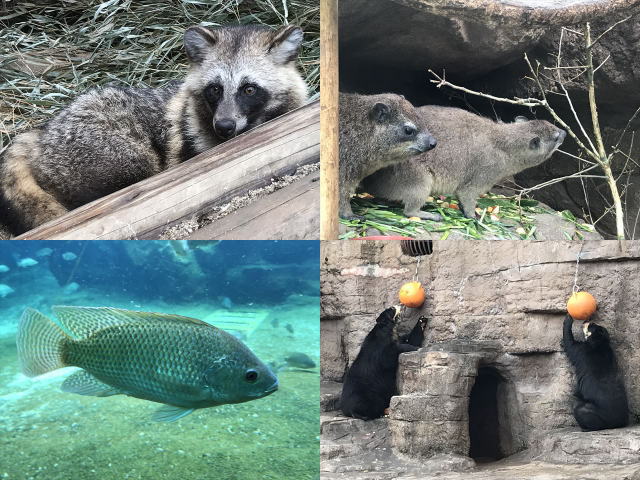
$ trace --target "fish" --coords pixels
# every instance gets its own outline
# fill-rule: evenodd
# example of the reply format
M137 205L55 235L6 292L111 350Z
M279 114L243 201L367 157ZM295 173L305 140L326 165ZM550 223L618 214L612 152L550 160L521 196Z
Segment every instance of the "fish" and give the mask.
M66 261L71 261L76 259L77 257L77 255L75 253L71 252L66 252L62 254L62 258Z
M36 256L40 257L44 257L49 256L51 255L53 251L51 248L46 247L41 249L40 249L36 252Z
M177 256L185 257L189 255L192 250L200 249L209 253L215 250L215 248L220 241L221 240L200 240L196 241L182 240L168 240L169 244Z
M228 297L223 297L221 301L221 306L226 309L228 310L233 308L233 304L232 300Z
M16 261L18 267L25 268L38 264L38 261L35 260L31 258L24 258Z
M62 391L84 395L103 397L121 394L164 404L150 418L155 421L171 422L190 414L195 410L220 405L246 402L270 395L278 389L278 378L246 345L225 331L197 319L170 314L135 311L106 307L53 306L54 318L49 318L33 308L26 308L20 320L16 342L22 372L31 378L70 365L83 369L68 377L61 386Z
M1 264L0 267L0 273L5 273L9 271L10 271L10 267L6 266L8 265Z
M290 333L293 334L294 332L294 330L292 326L289 323L285 325L285 329Z
M296 368L307 369L315 368L316 364L309 356L303 353L299 352L294 352L285 357L285 361L289 365Z
M77 282L71 282L65 286L63 290L65 294L70 294L74 293L79 290L80 286Z
M8 285L4 284L0 284L0 297L4 298L15 291L13 288Z

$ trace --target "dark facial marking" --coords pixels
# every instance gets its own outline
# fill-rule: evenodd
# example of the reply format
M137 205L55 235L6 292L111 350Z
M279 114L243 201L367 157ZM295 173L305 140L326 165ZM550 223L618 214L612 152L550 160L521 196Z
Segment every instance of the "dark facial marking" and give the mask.
M240 111L247 119L248 127L264 113L264 106L268 103L270 96L266 89L254 84L247 83L242 85L241 85L235 95L236 103Z

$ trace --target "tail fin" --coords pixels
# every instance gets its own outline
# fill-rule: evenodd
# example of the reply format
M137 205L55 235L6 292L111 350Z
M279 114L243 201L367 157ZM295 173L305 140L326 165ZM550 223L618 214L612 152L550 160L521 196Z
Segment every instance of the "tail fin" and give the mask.
M17 136L0 161L0 188L4 201L7 205L10 216L15 217L11 222L17 224L14 233L22 233L66 213L67 209L52 195L44 190L38 183L34 177L30 166L32 162L37 162L40 152L38 131L34 130Z
M26 308L20 320L16 341L17 345L18 355L23 373L30 377L42 374L65 366L62 355L65 343L69 338L60 328L44 315L32 308Z

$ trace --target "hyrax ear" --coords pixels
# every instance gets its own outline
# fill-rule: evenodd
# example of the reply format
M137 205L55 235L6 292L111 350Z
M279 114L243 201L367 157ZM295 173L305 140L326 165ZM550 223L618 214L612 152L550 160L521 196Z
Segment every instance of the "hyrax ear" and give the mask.
M377 123L382 123L387 120L390 114L390 107L383 103L377 102L373 107L370 112L370 118L374 121L379 122Z
M274 34L268 48L268 52L277 64L285 64L295 60L296 58L303 39L303 32L300 27L293 25L289 25L277 30Z
M186 52L189 59L192 63L199 63L203 61L206 56L207 51L211 49L218 41L218 34L215 32L207 28L199 26L193 26L186 30L184 37L184 43Z
M514 120L516 124L517 123L520 123L529 121L527 117L521 116L516 116Z

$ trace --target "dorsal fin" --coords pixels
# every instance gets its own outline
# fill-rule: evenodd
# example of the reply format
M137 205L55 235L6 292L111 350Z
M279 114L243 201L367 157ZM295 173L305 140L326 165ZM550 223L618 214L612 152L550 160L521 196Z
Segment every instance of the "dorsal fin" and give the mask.
M127 325L141 322L143 323L157 321L174 321L206 325L211 326L205 322L193 318L176 315L159 313L133 311L108 307L87 307L65 306L54 306L52 308L57 318L59 323L65 331L69 332L77 339L85 338L90 335L98 331L107 327L119 325Z

